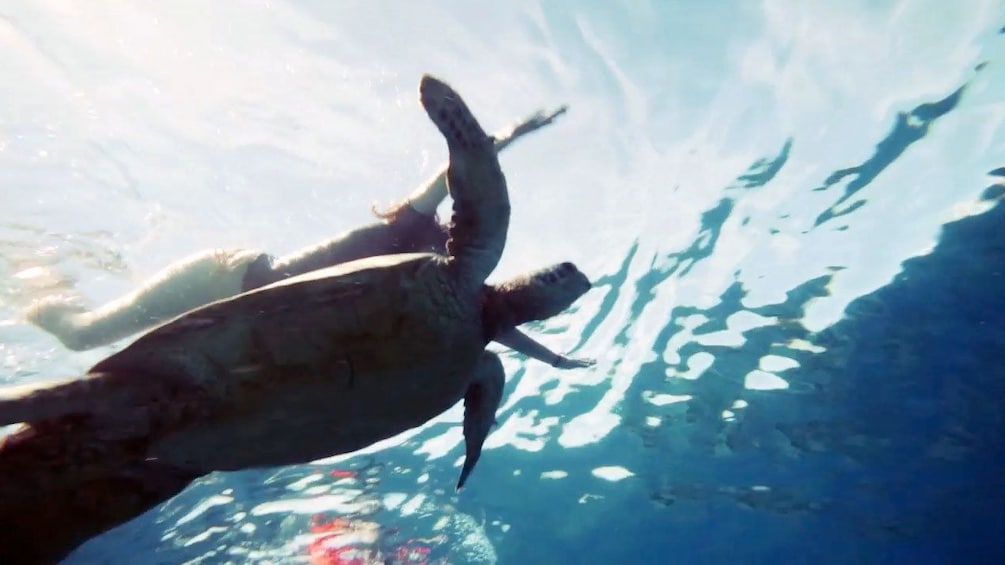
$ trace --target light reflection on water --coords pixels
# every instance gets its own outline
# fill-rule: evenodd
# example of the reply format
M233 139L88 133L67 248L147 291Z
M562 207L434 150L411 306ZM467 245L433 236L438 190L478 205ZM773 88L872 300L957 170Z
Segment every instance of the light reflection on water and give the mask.
M367 220L368 204L398 198L438 167L446 152L414 102L418 74L434 71L455 84L492 128L543 106L570 103L569 117L503 154L515 213L499 278L555 260L574 259L596 282L574 311L531 328L552 348L599 359L591 370L562 373L506 354L507 397L470 488L455 496L462 411L456 407L425 427L351 457L337 457L312 466L208 476L165 506L82 548L71 562L148 560L185 561L334 560L341 539L392 554L402 562L525 562L530 555L652 562L682 552L696 559L897 556L896 542L943 533L932 516L957 494L949 478L977 459L973 445L991 416L957 420L973 402L969 385L944 386L949 405L925 396L913 381L879 385L864 378L904 378L923 353L870 331L858 318L881 321L890 294L849 303L893 281L905 259L934 250L940 224L989 209L977 200L1003 153L1001 39L994 34L1005 15L995 2L976 2L934 18L942 3L917 1L882 7L867 3L821 6L776 2L738 7L655 4L630 11L531 3L474 13L456 3L407 13L395 6L349 7L310 2L132 7L105 4L84 11L42 1L6 10L0 46L15 65L5 86L11 103L1 111L0 316L0 379L11 382L76 374L113 349L72 355L17 319L20 309L37 296L75 289L94 303L109 299L174 259L206 246L246 245L281 253ZM907 489L889 454L914 457L912 465L937 475L924 513L899 511L900 495L877 496L883 488ZM894 418L900 394L925 416ZM959 466L932 467L918 453ZM866 366L857 354L880 346ZM913 439L910 423L927 430Z

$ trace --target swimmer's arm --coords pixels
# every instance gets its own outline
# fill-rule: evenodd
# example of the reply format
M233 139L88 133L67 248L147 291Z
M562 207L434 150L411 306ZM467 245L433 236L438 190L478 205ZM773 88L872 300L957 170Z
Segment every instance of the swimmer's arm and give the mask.
M547 114L543 111L539 111L532 115L527 117L513 125L508 130L504 130L494 135L496 153L500 152L517 139L527 134L553 123L557 118L565 113L568 109L568 105L564 105Z
M545 346L515 328L511 328L500 332L493 340L499 343L527 356L549 364L559 369L569 369L586 367L594 365L596 361L589 359L575 359L553 352Z
M567 111L568 106L563 106L549 113L540 111L522 120L503 131L494 135L496 153L500 152L517 139L552 123L556 119ZM437 208L447 195L447 186L446 182L447 168L446 165L438 174L413 192L408 199L409 205L419 213L429 216L433 216Z

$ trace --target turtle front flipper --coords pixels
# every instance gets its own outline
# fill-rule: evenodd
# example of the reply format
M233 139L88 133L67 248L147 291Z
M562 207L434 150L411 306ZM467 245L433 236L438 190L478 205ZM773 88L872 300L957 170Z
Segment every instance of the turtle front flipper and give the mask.
M510 215L510 207L506 182L495 151L493 138L487 135L459 95L450 86L426 74L420 83L420 97L422 104L430 118L445 138L449 149L449 163L447 175L448 190L453 201L453 214L447 247L451 267L458 281L468 288L478 290L498 263L505 245Z
M503 367L498 355L485 351L475 370L464 397L465 409L463 427L465 442L465 461L456 487L458 491L463 487L480 456L483 444L491 428L495 423L495 415L501 401L505 378Z

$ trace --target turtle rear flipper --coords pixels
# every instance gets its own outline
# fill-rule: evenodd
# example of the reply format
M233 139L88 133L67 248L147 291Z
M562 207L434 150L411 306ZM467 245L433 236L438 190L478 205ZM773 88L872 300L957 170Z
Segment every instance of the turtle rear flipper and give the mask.
M429 117L447 141L450 159L447 176L448 189L453 202L453 214L447 246L447 253L457 280L469 289L480 290L481 285L498 263L505 245L510 215L510 207L506 182L499 163L492 139L485 132L459 95L448 85L426 74L420 84L420 99Z
M119 394L116 388L107 386L109 382L102 373L90 373L83 376L56 382L46 382L0 388L0 425L38 422L68 415L89 413L98 405L114 405Z
M107 441L95 430L79 419L69 418L28 426L0 440L0 552L4 563L57 563L87 540L136 517L177 494L196 478L194 474L145 458L142 441Z
M505 378L503 366L498 356L493 353L485 352L476 368L464 397L465 409L463 427L465 442L465 459L456 488L458 492L464 485L480 457L483 444L491 428L495 423L495 415L501 401Z
M152 418L167 421L181 418L182 408L173 403L184 394L195 399L200 391L191 392L195 387L187 387L181 379L159 376L137 370L117 372L93 371L79 377L58 382L0 388L0 425L42 422L72 416L89 416L99 419L106 438L138 436L147 434Z

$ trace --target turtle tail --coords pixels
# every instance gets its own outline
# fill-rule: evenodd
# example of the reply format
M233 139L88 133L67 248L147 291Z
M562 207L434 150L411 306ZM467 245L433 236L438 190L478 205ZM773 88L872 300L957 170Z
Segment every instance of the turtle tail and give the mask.
M420 100L429 117L447 141L449 153L449 164L447 174L448 189L453 202L453 216L449 231L447 254L459 281L472 288L479 288L498 263L505 245L510 215L510 207L506 182L500 166L492 137L488 136L462 99L448 84L425 74L420 82Z

